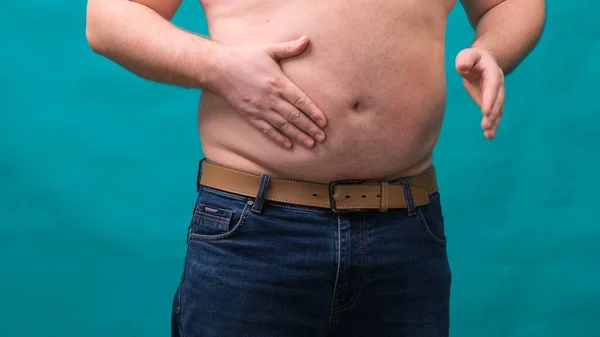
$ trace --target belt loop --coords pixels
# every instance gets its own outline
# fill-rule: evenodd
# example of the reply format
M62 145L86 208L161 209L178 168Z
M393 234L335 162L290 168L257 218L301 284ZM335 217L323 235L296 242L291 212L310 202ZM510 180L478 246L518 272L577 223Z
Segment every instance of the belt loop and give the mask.
M380 184L380 197L381 195L380 202L380 207L379 211L383 213L387 211L389 206L389 183L386 181L382 181Z
M262 212L262 208L267 194L271 177L269 175L263 174L262 174L260 178L260 184L258 192L253 204L251 210L254 213L259 214Z
M406 203L407 201L408 216L412 216L416 214L414 203L410 181L410 179L406 178L401 178L400 181L404 188Z
M200 188L200 182L202 171L202 165L205 160L205 158L202 158L199 162L198 166L196 184L196 188L197 186L196 192L199 192Z

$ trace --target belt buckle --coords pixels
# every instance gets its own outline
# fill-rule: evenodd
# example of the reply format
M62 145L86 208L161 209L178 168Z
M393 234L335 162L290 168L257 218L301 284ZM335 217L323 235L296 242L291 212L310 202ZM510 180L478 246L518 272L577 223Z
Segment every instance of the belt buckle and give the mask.
M363 180L341 180L337 181L333 181L329 183L329 197L330 209L335 213L350 213L357 212L366 211L366 209L338 209L336 203L334 196L335 188L338 185L359 185L367 183L376 183L375 181Z

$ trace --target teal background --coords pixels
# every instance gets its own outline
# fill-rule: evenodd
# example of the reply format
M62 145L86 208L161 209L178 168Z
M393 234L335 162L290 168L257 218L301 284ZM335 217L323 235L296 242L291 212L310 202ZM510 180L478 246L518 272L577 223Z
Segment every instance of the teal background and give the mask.
M144 81L91 52L85 41L85 1L5 1L0 7L1 46L0 125L0 336L87 336L169 336L170 302L181 272L186 228L194 199L194 174L201 153L195 123L198 92ZM506 112L496 141L485 140L479 127L480 113L467 95L452 67L455 54L469 43L473 35L460 5L452 12L448 29L448 111L436 156L444 201L454 278L452 304L452 335L462 337L600 336L600 267L597 172L600 166L598 78L600 71L600 22L595 14L600 10L600 1L570 1L549 1L548 24L545 35L535 52L507 79L508 97ZM174 21L189 29L206 34L201 8L194 1L186 1Z

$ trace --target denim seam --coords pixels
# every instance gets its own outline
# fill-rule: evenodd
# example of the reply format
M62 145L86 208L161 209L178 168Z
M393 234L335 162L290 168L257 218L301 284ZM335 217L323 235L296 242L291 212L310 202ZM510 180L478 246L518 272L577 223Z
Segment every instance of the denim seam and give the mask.
M334 314L336 313L335 306L336 300L335 300L340 272L341 260L341 220L339 216L337 218L338 227L337 230L337 261L336 276L332 296L331 302L330 315L329 323L331 324L334 319Z
M423 214L421 209L417 208L418 221L424 233L432 240L437 244L439 244L443 246L446 245L447 241L446 239L441 239L434 234L429 227L429 226Z
M250 211L251 202L249 200L245 205L241 213L239 221L235 225L231 230L225 233L214 235L198 234L190 233L190 241L211 241L222 240L228 238L234 234L239 231L249 215Z
M186 239L186 248L184 260L183 271L177 291L177 299L178 303L177 304L176 313L179 317L178 318L178 326L180 333L181 337L185 337L185 331L183 328L183 324L182 320L183 314L183 306L182 308L183 299L182 298L184 293L182 288L184 287L186 277L185 277L189 261L190 255L189 257L189 252L190 248L189 245L191 238L191 227L192 226L188 227L188 231Z
M191 227L189 227L188 230L186 241L186 250L184 258L184 264L182 274L177 291L177 305L176 312L180 315L181 315L182 309L182 302L181 295L182 297L182 292L181 288L183 287L185 279L185 274L186 272L189 255L189 242Z
M198 220L202 219L203 220L214 222L219 224L228 225L231 219L232 218L227 218L223 217L213 216L201 213L196 212L195 215Z
M334 309L336 313L340 313L349 309L357 302L366 284L367 259L366 228L365 218L363 215L361 222L359 235L360 241L360 265L358 277L359 281L358 289L350 299L344 304L335 308Z
M366 222L366 217L363 216L361 227L361 231L360 235L361 241L361 283L360 290L364 287L366 283L368 266L368 252L367 235L368 233L367 228L368 226Z

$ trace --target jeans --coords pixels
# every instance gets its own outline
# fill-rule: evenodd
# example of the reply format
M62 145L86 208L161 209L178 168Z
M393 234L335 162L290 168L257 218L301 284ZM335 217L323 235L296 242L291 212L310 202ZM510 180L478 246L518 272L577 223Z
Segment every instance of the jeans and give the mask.
M362 336L443 337L449 334L449 306L451 275L446 249L446 239L439 191L430 195L430 203L425 206L389 210L383 213L372 211L349 213L335 213L328 209L304 207L249 198L206 187L200 186L187 236L187 249L182 277L174 297L172 312L172 337L259 337Z

